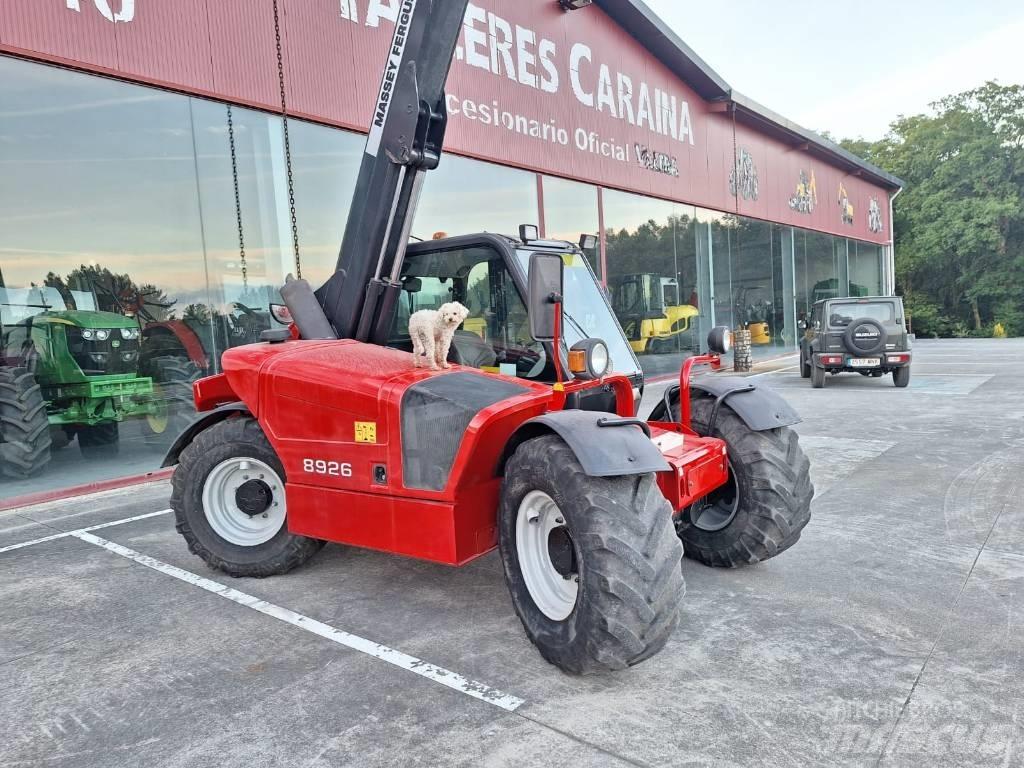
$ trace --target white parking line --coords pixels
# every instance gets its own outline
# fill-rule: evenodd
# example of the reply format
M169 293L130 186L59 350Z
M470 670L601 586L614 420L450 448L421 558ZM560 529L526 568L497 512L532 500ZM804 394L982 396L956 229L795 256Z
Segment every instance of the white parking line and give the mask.
M11 551L67 537L79 537L79 534L133 522L170 513L170 508L158 511L144 514L65 532L59 533L12 545L0 547L0 553Z
M115 543L90 534L86 528L68 534L149 568L296 627L341 645L379 659L511 713L524 704L524 700L478 682L465 678L454 672L380 644L346 632L311 618L153 558Z

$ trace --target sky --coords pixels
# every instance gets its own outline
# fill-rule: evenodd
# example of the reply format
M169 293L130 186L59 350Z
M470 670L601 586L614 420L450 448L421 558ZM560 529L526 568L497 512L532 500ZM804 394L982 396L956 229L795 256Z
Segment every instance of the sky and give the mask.
M833 0L829 2L802 0L726 0L719 2L684 0L644 0L665 23L735 90L811 130L829 132L837 138L879 139L898 115L923 113L934 100L996 80L1004 85L1024 84L1024 3L1019 0Z

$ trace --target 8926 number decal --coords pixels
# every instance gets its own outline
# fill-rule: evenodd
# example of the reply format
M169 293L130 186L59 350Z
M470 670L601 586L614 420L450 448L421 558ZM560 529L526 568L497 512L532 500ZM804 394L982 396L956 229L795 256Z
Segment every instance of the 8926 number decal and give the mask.
M305 458L303 461L303 471L308 473L341 477L353 477L352 464L348 463L318 459Z

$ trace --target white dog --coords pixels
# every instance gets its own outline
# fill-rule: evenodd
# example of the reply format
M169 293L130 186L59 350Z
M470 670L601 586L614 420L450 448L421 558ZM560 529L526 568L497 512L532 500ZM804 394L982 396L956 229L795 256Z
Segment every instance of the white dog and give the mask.
M415 367L421 367L421 358L426 357L429 362L428 367L434 370L451 367L447 362L447 358L455 331L469 315L469 309L457 302L444 303L438 310L420 310L411 315L409 321L409 332L413 345L414 363Z

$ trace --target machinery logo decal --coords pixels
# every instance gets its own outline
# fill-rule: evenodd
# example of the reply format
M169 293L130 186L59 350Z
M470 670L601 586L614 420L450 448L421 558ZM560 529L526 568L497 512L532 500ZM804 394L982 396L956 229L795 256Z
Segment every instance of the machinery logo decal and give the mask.
M665 174L674 177L679 177L678 162L676 158L661 152L653 150L646 146L638 143L634 145L637 161L645 168L651 171Z
M743 199L757 201L759 193L757 169L752 156L746 148L741 148L737 157L735 167L729 176L729 187L730 193L734 198L738 195L743 197Z
M850 202L848 193L842 181L839 186L838 197L838 202L841 212L841 219L844 224L851 225L854 223L854 205Z
M868 212L868 227L871 232L876 233L881 232L883 228L882 215L879 203L877 197L871 197Z
M396 29L382 79L379 93L367 141L365 153L376 157L378 152L383 134L383 130L391 104L391 100L408 39L407 32L409 23L416 6L416 0L403 0L398 16Z
M360 443L377 443L376 422L366 422L356 421L354 424L354 430L355 442Z
M113 23L123 22L124 23L130 22L134 19L135 11L135 0L121 0L120 5L120 10L115 13L110 5L113 0L91 0L99 12L104 18ZM80 13L82 0L66 0L66 8Z
M801 170L799 176L799 182L797 186L795 194L789 199L788 204L791 209L799 213L811 214L817 203L816 182L813 170L809 179L806 171Z

